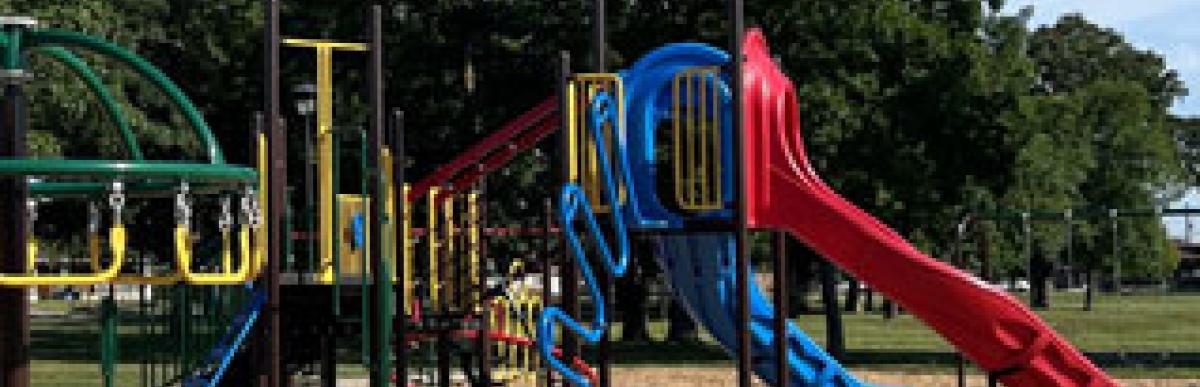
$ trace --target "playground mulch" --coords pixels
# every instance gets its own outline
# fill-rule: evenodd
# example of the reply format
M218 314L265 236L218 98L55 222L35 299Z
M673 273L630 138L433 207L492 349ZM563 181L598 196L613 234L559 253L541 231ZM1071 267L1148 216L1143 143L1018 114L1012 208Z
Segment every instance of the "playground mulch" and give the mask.
M613 369L614 386L651 386L670 387L699 386L708 387L731 386L736 385L736 369L728 367L716 366L714 367L668 367L662 368L640 367L618 367ZM869 371L855 371L854 374L869 382L879 385L936 386L957 387L956 374L926 374L899 372ZM1170 379L1164 380L1142 379L1123 379L1120 384L1129 387L1200 387L1200 379ZM987 385L984 377L980 375L970 375L967 386L976 387L983 387ZM755 385L764 385L756 381Z

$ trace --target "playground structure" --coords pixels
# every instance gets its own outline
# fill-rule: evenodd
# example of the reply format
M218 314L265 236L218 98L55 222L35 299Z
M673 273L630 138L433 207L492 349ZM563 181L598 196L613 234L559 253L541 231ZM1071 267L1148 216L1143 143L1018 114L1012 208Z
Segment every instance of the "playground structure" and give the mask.
M864 385L788 320L779 293L774 306L752 280L747 257L747 229L783 230L888 296L928 324L997 381L1014 386L1104 386L1116 383L1014 298L913 248L898 234L837 195L820 180L805 158L794 86L772 60L764 34L754 29L743 37L740 1L733 1L730 50L697 43L668 44L649 53L625 70L611 74L603 68L604 18L597 18L597 64L590 73L574 73L566 54L559 69L559 91L421 179L407 180L403 112L384 109L382 9L372 6L366 44L280 37L278 1L267 1L265 107L253 135L255 168L227 164L203 117L168 78L135 54L91 36L37 27L28 19L4 19L5 112L20 112L23 53L47 54L69 65L103 103L117 127L128 133L129 126L97 77L65 47L91 50L130 66L160 88L184 114L203 145L208 162L144 161L134 135L122 132L131 160L41 160L24 158L20 114L7 114L0 132L1 182L0 242L6 254L0 308L5 312L4 386L28 386L28 353L28 311L23 289L38 286L127 284L168 289L165 300L139 300L139 314L170 321L146 334L168 336L178 343L171 359L144 359L142 385L283 385L296 373L319 373L322 386L337 384L338 343L356 339L373 387L393 383L449 386L460 376L472 385L555 383L608 386L607 311L612 279L623 275L630 262L629 234L655 235L659 261L675 295L724 348L738 357L740 385L749 385L751 372L775 386L851 386ZM563 187L536 228L491 227L487 222L486 176L558 133ZM301 127L317 158L304 174L304 201L289 193L288 150L280 100L280 47L316 52L315 127ZM42 200L81 200L91 205L88 238L90 272L51 275L33 272L38 244L29 227ZM174 203L173 258L130 257L125 212L130 198L168 198ZM366 52L370 115L366 129L336 127L332 99L334 51ZM121 312L110 298L102 312L104 385L112 385ZM488 255L489 240L538 237L541 248L504 260ZM217 231L199 229L195 207L199 197L214 199L220 209ZM594 306L590 323L581 322L577 289L581 275ZM601 346L595 369L582 359L581 341ZM99 207L107 203L110 216L106 239ZM217 249L195 249L201 238L214 238ZM359 163L344 166L342 152L359 154Z

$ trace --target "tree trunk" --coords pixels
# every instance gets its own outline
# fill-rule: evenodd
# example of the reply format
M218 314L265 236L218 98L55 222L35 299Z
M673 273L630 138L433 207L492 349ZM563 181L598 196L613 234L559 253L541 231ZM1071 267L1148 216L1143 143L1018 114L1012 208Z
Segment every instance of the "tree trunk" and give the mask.
M1039 251L1035 251L1030 262L1031 267L1030 270L1031 275L1030 284L1030 303L1032 308L1037 309L1045 309L1049 307L1048 284L1048 274L1049 265L1045 258L1044 254Z
M847 276L847 285L848 285L844 308L845 312L851 313L855 313L859 310L860 292L860 282L853 277Z
M874 290L868 286L865 286L864 293L864 312L874 312L875 308L874 301Z
M809 304L809 296L812 290L812 285L815 279L814 261L812 254L808 252L808 248L793 238L788 238L787 250L796 253L791 255L792 259L788 266L790 272L788 277L791 284L788 311L793 318L813 311Z
M1098 286L1097 273L1094 268L1088 268L1086 275L1086 279L1087 287L1085 297L1085 303L1083 309L1090 312L1093 308L1093 303L1097 286Z

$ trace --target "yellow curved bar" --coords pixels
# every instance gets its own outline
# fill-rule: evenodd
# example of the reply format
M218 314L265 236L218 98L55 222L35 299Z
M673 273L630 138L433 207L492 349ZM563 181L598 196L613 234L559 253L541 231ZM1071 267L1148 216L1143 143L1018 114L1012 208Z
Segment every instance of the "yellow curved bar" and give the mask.
M243 225L239 232L243 253L240 259L237 271L232 271L229 265L231 254L228 233L223 231L223 246L222 259L226 261L221 273L199 273L191 270L193 255L192 245L189 230L183 226L176 227L175 234L175 241L178 265L184 280L190 284L197 285L233 285L242 284L253 278L251 274L257 270L251 269L262 259L258 256L261 250L257 248L253 255L247 254L250 231L249 225Z
M0 275L0 286L9 287L50 286L79 286L103 284L109 282L119 274L125 257L126 239L124 225L116 224L110 230L110 237L113 259L108 268L102 271L85 275L60 275L46 276L31 274L12 275L8 274Z

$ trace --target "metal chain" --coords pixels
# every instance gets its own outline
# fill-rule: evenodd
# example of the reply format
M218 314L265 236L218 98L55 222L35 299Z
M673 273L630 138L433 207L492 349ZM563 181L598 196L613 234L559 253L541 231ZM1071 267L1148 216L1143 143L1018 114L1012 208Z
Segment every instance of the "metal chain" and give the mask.
M175 205L176 209L175 214L177 224L183 225L185 227L190 228L192 215L191 199L189 194L190 188L187 182L182 182L175 198Z
M100 212L99 207L97 203L93 201L88 203L88 232L94 234L99 232L100 224Z
M254 228L258 228L262 222L262 217L260 205L257 193L253 187L247 186L241 200L241 209L244 217L246 218L247 224Z
M223 231L227 231L231 229L234 221L231 209L231 199L227 196L223 196L220 201L221 213L218 221L220 230Z
M113 222L117 224L121 222L126 199L125 197L123 183L119 182L112 182L109 200L109 205L113 212Z

